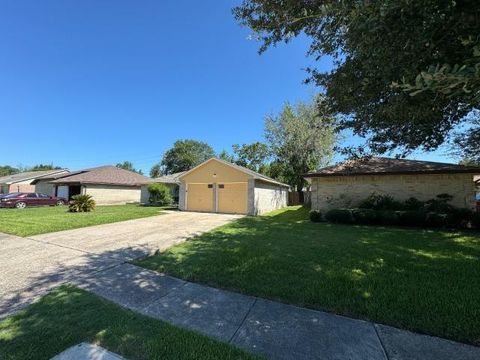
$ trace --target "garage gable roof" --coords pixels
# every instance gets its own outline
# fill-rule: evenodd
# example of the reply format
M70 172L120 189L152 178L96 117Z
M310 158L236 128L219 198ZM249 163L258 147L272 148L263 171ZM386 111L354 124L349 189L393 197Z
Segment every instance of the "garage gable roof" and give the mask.
M46 178L53 175L58 174L66 173L70 172L66 169L57 169L55 170L49 170L35 171L23 172L2 177L0 177L0 183L5 184L13 184L19 182L30 180L34 180L42 178Z
M140 186L149 183L151 179L147 177L134 172L119 168L115 166L107 165L83 170L72 173L52 181L50 182L53 184L91 184L112 185L135 186Z
M183 173L179 178L180 179L206 164L212 161L215 161L225 165L229 166L246 174L250 176L254 179L278 185L285 187L289 187L289 185L279 182L269 177L249 169L230 162L226 161L216 158L210 158L210 159Z
M378 175L423 174L465 173L480 174L480 167L474 166L466 166L454 164L425 161L403 159L379 157L370 157L346 161L311 172L304 175L305 178L318 177L338 176L359 175Z

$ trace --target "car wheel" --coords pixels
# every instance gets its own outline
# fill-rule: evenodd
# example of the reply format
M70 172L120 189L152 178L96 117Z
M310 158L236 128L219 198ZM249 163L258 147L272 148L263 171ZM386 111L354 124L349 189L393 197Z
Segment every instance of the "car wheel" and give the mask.
M27 204L24 202L19 202L15 204L15 207L18 209L22 209L26 208Z
M62 200L58 200L56 203L57 206L61 206L64 205L64 201Z

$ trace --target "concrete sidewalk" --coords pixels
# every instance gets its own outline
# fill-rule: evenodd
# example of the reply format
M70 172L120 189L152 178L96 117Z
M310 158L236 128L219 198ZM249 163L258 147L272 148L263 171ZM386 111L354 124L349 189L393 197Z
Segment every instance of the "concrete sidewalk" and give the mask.
M413 333L382 325L302 308L213 288L188 282L128 264L123 264L92 274L88 277L73 282L75 285L137 312L187 328L235 345L248 351L274 359L314 359L425 360L480 359L480 348L454 342L443 339Z

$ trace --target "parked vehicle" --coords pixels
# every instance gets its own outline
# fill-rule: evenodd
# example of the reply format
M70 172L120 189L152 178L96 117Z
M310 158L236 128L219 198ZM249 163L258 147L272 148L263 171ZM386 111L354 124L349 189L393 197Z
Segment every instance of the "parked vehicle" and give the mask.
M21 209L32 206L58 206L63 205L68 203L68 199L61 197L55 197L40 193L23 193L11 193L4 196L0 198L0 207L5 208L16 208Z

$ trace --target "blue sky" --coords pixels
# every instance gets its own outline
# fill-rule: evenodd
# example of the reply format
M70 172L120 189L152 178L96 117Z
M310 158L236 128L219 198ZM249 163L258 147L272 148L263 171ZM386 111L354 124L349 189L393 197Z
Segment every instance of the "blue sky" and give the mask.
M178 138L191 138L206 141L217 151L229 150L234 143L247 143L263 139L263 116L279 111L285 101L307 100L317 89L302 83L306 75L303 69L313 62L304 56L309 40L301 38L258 55L258 43L247 38L251 31L236 24L230 10L239 1L147 0L142 1L54 0L4 0L0 17L0 117L3 129L16 136L3 136L0 144L1 164L28 165L39 163L52 163L73 169L115 163L128 160L146 172ZM414 158L451 161L440 151L432 154L415 154ZM327 59L316 65L326 71L332 65ZM346 142L357 141L347 137Z

